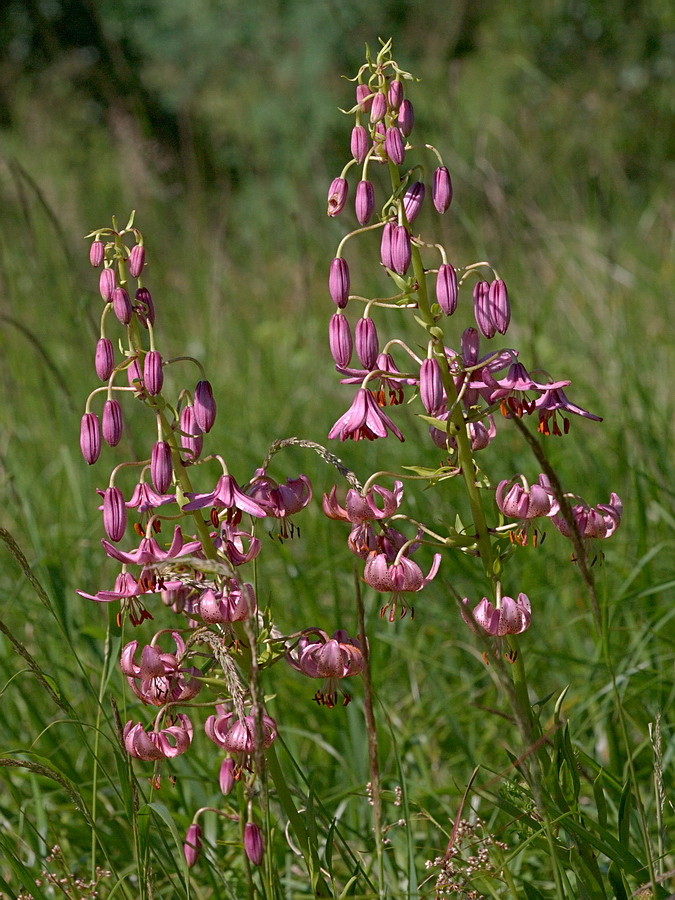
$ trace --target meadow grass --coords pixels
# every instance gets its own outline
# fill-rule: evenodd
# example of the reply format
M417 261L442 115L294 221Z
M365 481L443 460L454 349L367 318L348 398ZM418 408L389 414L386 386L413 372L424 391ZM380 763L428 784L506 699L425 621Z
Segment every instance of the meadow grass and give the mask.
M241 897L245 880L237 830L205 817L206 865L189 889L181 855L191 809L218 804L217 759L203 740L171 765L177 782L154 791L116 744L113 698L123 722L137 705L125 693L116 660L129 632L106 639L109 612L74 594L112 584L116 568L100 554L101 527L95 491L105 476L84 464L78 449L79 419L92 379L99 299L81 235L138 205L138 224L146 237L161 339L168 355L189 353L203 359L220 406L212 441L241 482L250 477L274 439L296 436L320 442L352 397L336 383L327 347L327 267L341 229L323 216L324 192L332 173L322 172L283 208L268 209L265 196L225 197L224 208L204 185L180 196L164 196L151 169L140 203L122 172L125 155L94 128L76 158L52 117L58 139L30 144L28 128L9 140L0 175L1 365L0 450L3 534L16 540L41 588L31 584L10 550L3 551L0 653L2 889L14 898L22 887L37 897L56 895L35 885L49 848L59 843L70 870L89 877L94 833L96 862L114 873L100 884L101 896L137 897L140 859L150 861L156 897ZM631 743L624 747L608 671L580 577L564 540L552 528L543 547L516 548L514 587L532 598L534 621L525 639L531 687L540 700L567 688L564 704L588 807L596 803L591 784L602 766L610 827L617 833L629 752L633 759L661 872L673 867L666 836L673 812L666 799L661 837L656 833L660 791L668 798L673 790L673 490L670 475L673 443L672 214L667 181L635 196L619 174L606 173L612 214L597 208L565 158L551 160L535 124L511 123L501 102L476 125L476 83L467 76L452 96L453 140L441 137L446 108L420 110L439 131L429 136L448 152L457 195L448 222L434 226L462 263L489 258L508 282L515 310L512 342L535 364L573 382L572 399L606 419L602 425L574 420L570 436L545 443L565 488L597 504L616 490L624 501L624 521L597 564L598 591L609 612L609 647ZM424 862L443 855L473 767L482 766L471 807L497 836L526 804L507 752L518 744L498 680L460 616L453 596L474 597L481 588L470 559L445 558L440 575L420 596L414 621L379 622L379 596L364 588L378 717L390 896L423 897L434 892ZM315 815L322 845L335 818L331 866L341 887L359 870L352 896L372 896L372 822L364 788L370 777L361 688L348 708L329 710L311 704L312 686L279 664L263 679L269 708L282 727L281 762L303 805ZM256 589L284 634L312 624L356 632L353 562L340 527L327 522L316 502L305 512L300 540L267 543ZM415 461L435 467L441 455L427 440L425 425L404 408L407 444L346 444L335 451L359 476L408 463L410 444L417 444ZM545 852L524 827L508 829L512 874L553 897ZM493 483L518 471L540 471L516 429L480 457ZM463 507L449 485L426 491L407 490L410 511L450 526ZM319 497L337 478L314 454L295 448L278 458L277 475L308 474ZM280 834L272 850L282 898L310 895L303 871ZM138 451L144 413L136 413L110 460L121 461ZM658 721L664 746L658 767L648 729ZM257 231L244 223L247 202L256 202ZM630 850L640 856L634 812ZM543 723L551 725L554 699L544 704ZM357 256L349 260L358 276L366 264Z

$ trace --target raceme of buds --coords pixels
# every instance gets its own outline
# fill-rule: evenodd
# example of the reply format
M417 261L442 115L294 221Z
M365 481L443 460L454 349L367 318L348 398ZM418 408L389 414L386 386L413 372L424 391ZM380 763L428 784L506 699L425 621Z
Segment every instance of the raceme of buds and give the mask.
M410 235L405 225L395 225L392 235L391 244L391 257L392 267L395 272L403 277L407 271L411 262L411 252Z
M154 487L158 494L163 494L172 482L173 468L171 454L171 449L168 443L164 441L157 441L153 447L151 457L151 476Z
M340 309L344 309L347 305L350 287L350 275L348 266L345 260L341 257L336 257L331 262L329 274L329 291L334 302Z
M393 111L397 111L401 104L403 97L403 83L397 79L390 82L388 93L388 100L389 106Z
M348 366L353 352L353 344L351 330L346 316L340 313L335 313L331 318L329 326L329 343L332 355L337 365L343 367Z
M103 438L109 446L113 447L118 444L122 436L123 428L121 408L119 403L116 399L105 400L103 408L101 425Z
M355 344L358 357L365 369L372 369L375 365L379 352L379 343L376 328L372 319L368 318L360 318L356 324L355 331Z
M405 99L401 102L398 115L398 126L403 136L408 137L412 132L414 125L414 112L412 103L409 100Z
M127 515L125 502L121 490L117 487L113 486L106 489L103 500L103 520L104 528L110 540L117 542L121 540L124 535L126 529Z
M401 132L398 127L389 127L386 132L385 141L385 149L390 160L396 165L402 165L405 155L405 150Z
M475 625L479 626L490 635L499 637L509 634L520 634L530 627L531 619L531 607L529 599L524 593L519 593L517 601L507 596L502 597L500 605L495 607L487 598L483 598L471 613L468 606L469 602L467 598L463 600L462 616L472 630L476 630Z
M107 381L110 377L114 368L114 349L111 341L107 338L102 337L97 341L95 356L95 367L96 373L102 381Z
M208 433L214 425L216 414L216 405L213 396L212 387L208 381L202 380L196 386L194 393L194 411L196 420L199 426L204 433Z
M114 291L112 300L113 304L113 311L120 322L125 325L129 324L132 318L133 310L127 290L121 287L117 287Z
M403 201L405 214L409 223L412 223L419 214L425 194L425 185L421 182L417 181L412 183L405 193Z
M182 409L180 416L181 446L188 451L188 455L183 464L188 464L195 461L201 455L203 443L203 436L202 431L196 420L193 407L189 405Z
M201 853L202 843L201 839L202 835L202 830L200 825L193 822L189 827L184 845L184 854L188 867L192 868L197 862Z
M457 306L458 292L457 280L455 271L452 265L448 264L442 264L439 268L436 284L436 298L438 303L445 315L452 315L455 311Z
M453 194L452 190L452 186L448 170L444 165L436 169L434 175L432 191L433 202L436 209L441 214L446 212L451 203Z
M361 164L366 157L369 145L369 141L368 134L364 126L356 125L352 130L350 146L351 152L357 163Z
M86 462L90 465L94 464L97 460L100 454L101 446L101 435L98 417L93 413L89 412L84 414L81 421L80 442L81 451Z
M110 302L113 300L113 296L116 286L115 273L113 268L107 267L102 270L99 279L99 285L101 296L106 302Z
M262 834L257 824L250 822L246 822L244 829L244 847L246 855L252 864L256 866L260 866L263 858L264 850Z
M163 372L162 358L158 351L152 350L146 354L144 361L144 381L147 392L152 396L159 394L162 389L164 379Z
M97 267L100 266L104 258L105 247L103 242L99 240L96 240L92 242L90 249L90 262L93 267Z
M355 202L355 208L356 218L362 226L366 225L370 219L373 213L375 204L374 188L372 182L366 180L362 180L357 183Z
M508 328L511 314L509 298L505 283L501 279L496 279L490 284L489 293L489 313L497 331L501 334L505 334Z
M357 84L356 89L356 101L362 111L367 112L371 109L373 97L369 95L373 94L370 88L367 84Z
M129 266L129 271L132 277L137 278L139 277L143 268L145 260L145 247L141 244L137 244L131 249L128 262Z
M384 117L387 110L387 97L382 93L378 91L373 98L370 113L370 118L371 122L376 123L380 122Z
M348 184L345 178L339 177L333 180L328 191L328 201L327 214L332 217L338 215L343 209L346 203L348 192Z

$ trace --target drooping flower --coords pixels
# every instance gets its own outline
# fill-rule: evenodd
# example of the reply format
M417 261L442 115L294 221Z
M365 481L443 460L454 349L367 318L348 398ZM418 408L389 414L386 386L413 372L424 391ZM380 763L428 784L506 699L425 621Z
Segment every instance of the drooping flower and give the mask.
M419 566L405 555L398 555L392 564L384 552L371 554L366 563L363 580L377 591L391 593L391 599L379 610L382 617L389 608L389 622L395 621L398 606L400 606L400 616L404 617L410 607L411 617L414 617L414 608L408 606L403 596L407 593L415 593L421 591L436 575L440 566L441 554L435 553L428 576L424 576Z
M400 441L404 442L404 437L398 428L392 421L380 408L369 390L361 388L357 392L351 408L341 416L328 434L329 439L339 438L342 442L349 438L354 440L384 438L390 430Z
M148 761L155 761L166 758L173 758L184 753L190 745L193 737L193 727L189 717L185 714L179 713L168 720L173 723L157 732L153 731L146 732L141 723L134 725L131 720L124 726L123 737L126 750L133 757Z
M154 537L144 537L135 551L123 552L111 545L108 541L101 540L107 555L125 564L144 565L155 565L166 562L168 560L191 554L197 553L201 548L201 541L193 540L185 543L183 537L180 526L176 525L174 531L172 542L168 550L163 551Z
M216 708L216 714L208 717L205 723L205 733L215 744L224 749L241 761L245 757L249 756L254 752L255 744L255 718L251 713L240 720L235 713L219 704ZM263 711L261 725L263 749L269 747L276 737L277 731L276 722Z
M236 621L242 621L256 611L256 599L252 585L247 583L240 584L236 579L232 578L227 580L222 590L217 591L212 588L207 588L200 596L194 610L194 615L199 616L206 624L230 624Z
M562 382L558 384L551 384L546 386L543 393L534 403L539 418L538 431L547 436L553 434L560 437L563 432L567 435L569 429L569 420L562 414L570 413L596 421L602 421L601 417L595 415L570 402L562 390L561 386L567 386L568 382ZM557 419L559 413L563 421L563 431L559 427Z
M333 486L329 494L324 494L322 500L322 506L325 516L335 520L348 521L354 524L360 524L367 521L387 519L394 514L400 505L403 495L403 483L397 480L392 491L377 485L372 485L364 495L351 487L347 492L344 509L340 506L337 500L337 487ZM384 503L381 509L377 504L373 494L379 495Z
M153 644L143 646L141 654L140 665L136 663L135 657L138 646L138 641L129 642L123 649L120 660L120 667L135 695L145 703L161 706L168 702L186 702L199 695L202 685L197 676L202 676L200 670L193 666L188 667L181 665L180 661L185 653L185 643L178 632L171 632L176 646L176 653L163 652Z
M531 625L531 608L529 598L523 593L519 593L517 600L507 596L503 596L499 605L494 605L487 598L483 598L474 609L472 614L469 610L469 602L467 598L463 599L462 616L472 630L476 631L476 624L489 634L495 636L503 636L509 634L519 634L523 632Z
M571 506L571 512L582 539L605 539L610 537L620 525L623 508L622 501L616 493L612 492L609 504L600 504L593 508L580 498L575 498L582 501ZM565 537L571 537L571 531L568 523L560 512L551 519L557 528Z
M309 628L304 631L297 643L285 656L289 664L298 671L312 678L323 678L325 682L314 698L317 703L333 708L337 702L339 690L344 696L344 706L352 699L338 683L341 679L361 673L364 665L361 643L357 640L349 637L346 631L338 628L330 638L327 633L317 628Z
M516 476L516 479L504 480L499 483L496 490L496 501L499 508L506 516L522 519L530 519L543 516L551 517L558 512L559 505L552 491L548 477L542 473L538 476L537 483L530 486L524 476Z
M267 510L266 515L276 517L280 522L280 530L279 535L283 540L293 536L295 527L291 521L290 517L305 508L310 502L312 498L312 487L309 478L303 474L294 479L288 477L285 483L279 484L267 474L264 469L258 469L247 490L247 494L259 502Z
M183 511L190 511L207 507L218 509L238 510L258 518L263 518L270 514L266 506L249 496L241 490L233 476L229 475L222 475L219 479L213 492L204 494L188 493L189 502L183 506Z

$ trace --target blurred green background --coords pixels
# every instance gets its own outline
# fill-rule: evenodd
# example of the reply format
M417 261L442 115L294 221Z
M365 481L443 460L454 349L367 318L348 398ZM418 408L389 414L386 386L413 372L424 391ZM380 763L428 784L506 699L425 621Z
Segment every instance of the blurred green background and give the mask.
M87 394L97 385L92 363L101 301L82 235L134 209L148 248L148 280L157 308L158 349L166 356L190 353L203 361L220 405L209 449L224 454L240 482L248 479L272 440L293 435L321 442L353 396L336 378L327 348L327 269L340 237L356 224L350 209L334 220L325 216L326 189L348 158L351 86L367 44L392 36L397 62L421 80L408 89L417 114L414 137L437 146L452 174L456 199L442 222L427 209L418 222L428 240L445 242L452 263L490 259L509 286L514 318L506 344L520 348L524 363L572 380L570 399L604 417L603 425L574 420L570 435L545 444L566 488L602 504L615 489L625 501L624 525L607 547L601 583L610 602L614 652L624 680L645 784L652 775L646 725L662 709L665 737L673 731L672 549L675 524L672 449L675 438L673 307L675 188L675 7L667 0L454 1L450 0L285 0L242 3L223 0L4 0L0 15L0 523L12 532L41 579L83 667L78 668L9 555L1 562L0 618L59 684L85 721L93 721L106 615L73 592L106 588L117 570L102 559L95 487L105 487L110 464L147 452L151 424L142 412L125 411L128 429L121 445L88 470L78 451L79 421ZM479 598L483 589L470 560L447 557L435 582L419 599L415 623L379 623L379 597L367 592L377 689L391 718L400 756L419 807L447 824L476 761L502 769L508 758L494 749L503 721L483 710L501 702L446 588ZM568 699L581 745L619 773L624 765L580 582L564 540L552 533L543 549L518 551L508 588L529 592L535 615L526 646L538 696L571 683ZM286 633L311 625L355 631L351 561L340 528L327 524L316 505L305 514L302 541L265 547L260 588ZM349 804L368 778L363 727L356 702L344 713L309 707L312 686L277 666L269 680L292 750L334 806ZM61 716L45 697L35 714L25 704L41 690L2 637L3 704L0 708L4 752L32 747L86 782L86 764L67 747L68 724L41 730ZM84 858L86 829L55 788L14 770L0 794L4 816L27 862L35 865L53 836L69 830L73 858ZM437 465L439 455L410 408L395 412L408 441L340 446L337 451L364 481L370 471L406 464ZM493 483L520 470L535 478L538 472L516 432L500 421L501 436L480 458ZM429 493L409 489L409 514L452 525L459 501L448 484ZM383 291L375 239L347 252L359 293ZM272 469L280 478L306 471L319 495L335 481L319 460L295 449ZM202 803L200 777L215 766L205 747L175 764ZM419 853L434 856L443 843L425 815L419 814ZM385 783L401 783L386 727L382 754ZM456 339L472 319L468 294L460 298ZM124 868L126 845L111 823L110 845ZM179 819L196 800L164 799ZM367 815L354 811L350 826L368 832ZM381 317L380 336L393 337L393 322ZM302 723L289 720L302 703Z

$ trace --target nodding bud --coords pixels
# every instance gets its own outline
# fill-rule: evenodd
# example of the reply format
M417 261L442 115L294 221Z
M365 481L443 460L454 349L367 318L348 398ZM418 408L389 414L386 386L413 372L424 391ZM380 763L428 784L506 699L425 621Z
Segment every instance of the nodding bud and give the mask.
M432 192L433 202L436 209L440 214L444 214L451 204L453 194L451 181L448 170L444 165L436 169L434 175Z
M452 315L457 308L458 290L456 274L452 265L448 264L442 264L439 268L436 284L436 298L438 303L445 315Z
M111 541L115 542L119 542L125 534L127 519L126 505L121 490L117 487L109 487L104 491L103 506L103 520L104 528Z
M102 415L102 431L103 437L107 444L112 447L116 446L122 437L123 427L121 409L119 402L115 399L105 400Z
M385 116L387 109L387 97L382 93L378 91L373 98L370 113L370 120L374 123L381 121Z
M101 446L101 435L98 417L93 413L89 412L84 414L81 421L80 444L81 451L85 460L89 465L93 465L97 460L100 454Z
M368 318L360 318L356 324L355 333L355 344L358 357L365 369L372 369L375 365L379 352L379 341L375 325L372 319Z
M398 125L404 137L408 137L412 132L414 125L414 112L412 104L409 100L405 99L401 102L398 115Z
M337 215L344 209L348 194L348 184L345 178L340 177L333 179L328 192L328 199L327 214L332 217Z
M214 424L216 416L216 404L214 399L211 385L208 381L202 380L197 385L194 392L194 412L197 423L203 432L206 433L210 431Z
M236 765L234 759L227 757L222 762L219 773L219 783L221 791L224 795L228 795L232 790L236 781L235 772L236 774Z
M390 160L397 166L402 164L405 156L405 151L403 139L399 128L395 127L390 127L386 129L385 142L385 149Z
M100 338L97 343L95 354L95 367L96 373L102 381L107 381L110 377L114 368L114 350L112 342L106 338Z
M356 89L356 102L361 110L367 112L370 110L372 103L372 92L370 88L367 84L357 84Z
M127 376L129 386L134 388L135 392L134 396L141 399L146 396L143 383L143 378L140 366L137 357L130 364L127 369Z
M374 190L373 184L367 180L361 180L357 185L355 203L355 211L358 222L363 226L367 224L371 217L374 210L375 203Z
M94 267L100 266L103 261L105 248L103 242L99 240L96 240L91 244L89 257L91 265Z
M392 258L392 241L394 229L398 226L392 222L388 222L384 225L381 242L381 261L384 266L389 269L394 269Z
M201 454L203 445L203 433L197 422L193 407L188 405L180 413L181 446L189 452L186 460L184 460L184 464L187 465L198 459Z
M346 307L348 300L350 285L350 275L348 266L346 262L342 257L333 259L330 266L329 279L329 290L334 303L342 310Z
M249 822L245 824L244 833L244 848L247 856L251 863L256 866L260 866L262 862L264 850L262 835L260 829L257 824Z
M403 97L403 86L402 82L398 80L395 80L390 83L388 91L388 102L391 109L395 111L399 110Z
M433 358L428 358L423 361L420 372L420 397L427 412L431 415L436 415L441 409L444 399L444 394L440 368L438 361Z
M147 288L143 287L137 290L135 296L136 303L139 304L140 308L137 307L137 312L142 323L147 328L146 321L153 325L155 321L155 311L150 292Z
M329 342L331 353L337 365L344 368L348 366L353 352L353 344L351 331L347 317L340 313L335 313L331 318L329 326Z
M132 317L133 311L130 299L128 293L125 288L117 287L113 293L113 311L120 322L124 325L128 325Z
M184 854L188 867L191 868L197 863L201 852L202 844L201 838L202 834L202 830L200 825L196 823L192 823L189 827L184 845Z
M135 278L138 278L141 273L144 266L145 258L145 247L141 244L137 244L130 251L128 262L130 275Z
M154 487L157 493L164 494L167 490L172 480L173 470L171 454L171 449L168 443L164 441L159 441L154 444L151 455L151 476Z
M350 146L352 155L358 164L362 163L367 154L369 143L368 134L364 126L357 125L352 129Z
M156 396L162 390L163 382L163 366L160 352L152 350L147 352L144 361L144 368L143 372L146 389L151 396Z
M474 311L476 322L480 331L485 337L489 339L493 337L496 331L495 325L490 314L489 291L489 284L485 281L479 281L475 286L473 291Z
M99 280L99 287L102 298L107 302L111 303L116 286L116 282L114 269L110 267L102 269Z
M425 186L422 182L416 181L411 184L404 196L403 201L406 218L410 224L419 214L425 195Z
M510 307L510 303L505 283L501 280L497 279L490 284L489 293L489 312L496 329L501 334L505 334L508 328L511 314Z
M392 267L395 272L401 276L405 275L411 263L411 253L410 236L407 228L403 225L396 225L393 232L391 245Z

